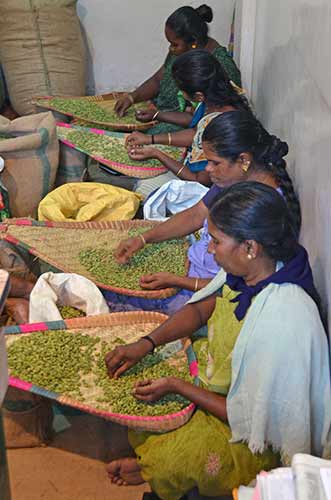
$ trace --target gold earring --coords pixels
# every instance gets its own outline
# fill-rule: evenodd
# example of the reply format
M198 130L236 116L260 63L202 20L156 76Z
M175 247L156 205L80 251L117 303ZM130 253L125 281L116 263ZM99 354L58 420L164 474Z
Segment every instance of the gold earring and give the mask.
M245 161L244 163L243 161L242 170L245 172L247 172L250 166L250 162L249 161Z
M192 46L192 49L196 49L197 47L197 45L196 44L192 44L191 48Z

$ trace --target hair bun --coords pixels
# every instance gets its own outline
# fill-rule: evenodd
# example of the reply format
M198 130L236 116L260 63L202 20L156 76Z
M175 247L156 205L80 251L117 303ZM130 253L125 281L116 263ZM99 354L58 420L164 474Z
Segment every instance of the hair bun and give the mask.
M210 23L213 19L213 12L211 8L205 4L202 4L202 5L198 7L195 9L196 11L199 15L206 23Z
M270 138L270 142L267 153L270 162L276 165L283 159L283 157L287 155L289 150L288 149L288 145L286 142L282 141L277 137L271 134Z

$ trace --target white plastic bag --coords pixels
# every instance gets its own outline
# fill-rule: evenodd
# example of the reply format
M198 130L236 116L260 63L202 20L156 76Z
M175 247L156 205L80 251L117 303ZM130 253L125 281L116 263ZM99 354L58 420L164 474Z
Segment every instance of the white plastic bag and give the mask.
M77 274L71 273L57 273L47 272L40 276L30 295L29 318L30 323L61 320L62 318L57 306L57 304L74 307L83 311L88 316L108 313L109 309L105 300L102 294L95 284L86 278Z
M175 214L193 206L194 205L199 202L209 189L197 182L176 180L172 180L167 182L162 186L151 196L147 199L144 205L144 219L165 220L167 219L166 215L167 211L173 214Z

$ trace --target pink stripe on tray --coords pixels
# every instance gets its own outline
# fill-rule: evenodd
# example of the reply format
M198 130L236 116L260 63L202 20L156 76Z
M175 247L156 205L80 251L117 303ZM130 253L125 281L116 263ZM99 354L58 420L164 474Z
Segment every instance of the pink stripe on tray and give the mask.
M93 158L101 163L106 163L110 165L110 166L114 166L135 170L146 170L146 169L154 171L164 170L168 170L162 165L159 166L161 167L148 167L144 166L140 167L138 166L128 165L116 162L109 160L107 160L101 157L94 156L91 155Z
M41 323L24 324L20 325L21 332L23 333L27 333L37 331L44 331L49 330L49 326L44 322L39 322Z
M7 241L14 244L14 245L18 245L19 244L19 240L9 234L6 234L5 237L6 241Z
M34 384L29 383L17 378L10 376L9 378L9 382L10 386L23 390L28 391L30 391L33 385Z
M93 133L100 135L105 135L106 131L104 130L99 129L95 128L90 128L89 130Z
M57 122L56 125L59 126L67 128L72 128L72 126L70 124L62 122Z
M68 146L74 149L76 148L74 144L69 141L65 139L62 139L61 137L61 142L62 142Z
M189 365L190 374L193 376L197 376L199 375L198 362L196 361L192 361Z
M19 226L21 225L24 226L32 226L33 222L31 219L23 218L18 220L14 223Z

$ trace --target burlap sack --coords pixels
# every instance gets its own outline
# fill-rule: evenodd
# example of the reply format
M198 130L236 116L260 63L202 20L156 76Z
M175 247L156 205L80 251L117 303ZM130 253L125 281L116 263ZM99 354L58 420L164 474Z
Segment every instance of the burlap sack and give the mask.
M7 448L37 447L49 444L53 436L53 431L52 427L53 417L52 405L51 401L43 397L39 396L10 387L9 388L3 406L2 412L3 414L6 443Z
M65 184L69 182L82 182L85 178L87 171L87 155L61 142L60 143L60 147L59 166L55 183L56 187Z
M34 96L51 95L85 95L85 84L86 56L78 17L76 13L76 0L0 0L0 58L7 84L9 97L12 105L18 114L22 115L34 112L34 107L30 102Z
M0 134L8 135L13 138L0 141L0 155L5 161L5 169L0 175L0 180L8 190L11 215L15 217L28 216L36 217L39 202L53 189L58 166L59 148L56 132L56 124L51 112L47 112L20 118L11 121L0 115Z
M5 103L5 85L2 72L1 65L0 68L0 113Z

